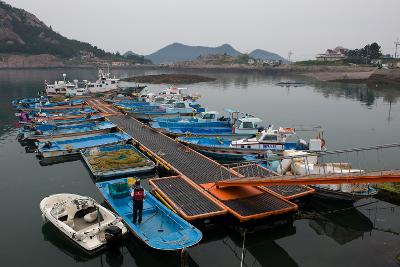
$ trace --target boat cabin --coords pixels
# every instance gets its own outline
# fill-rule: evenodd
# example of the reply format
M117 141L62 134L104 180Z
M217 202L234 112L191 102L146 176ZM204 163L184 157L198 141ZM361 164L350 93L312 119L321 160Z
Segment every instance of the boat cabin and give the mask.
M217 121L219 118L219 113L215 111L207 111L199 113L197 117L202 120L207 121Z
M261 119L254 117L246 117L238 119L237 119L232 128L232 132L234 133L241 134L254 134L254 135L258 132L258 128L259 128L262 121Z
M118 85L119 79L115 78L116 77L112 78L111 77L109 70L109 68L107 72L100 68L99 67L98 76L98 80L92 83L93 82L87 82L86 86L87 90L91 92L91 93L106 92L112 90L118 89Z
M63 76L63 80L59 81L55 81L53 84L49 84L46 80L45 83L45 88L46 94L67 94L72 92L76 92L77 88L78 90L77 80L76 83L72 83L66 80L66 75L64 72Z

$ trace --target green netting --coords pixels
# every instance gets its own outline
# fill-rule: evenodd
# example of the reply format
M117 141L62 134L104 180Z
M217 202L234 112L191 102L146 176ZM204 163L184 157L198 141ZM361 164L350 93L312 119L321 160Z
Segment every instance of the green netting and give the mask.
M128 182L120 182L116 183L108 184L108 187L110 195L113 198L121 198L126 196L130 194L130 192L129 185L126 183Z

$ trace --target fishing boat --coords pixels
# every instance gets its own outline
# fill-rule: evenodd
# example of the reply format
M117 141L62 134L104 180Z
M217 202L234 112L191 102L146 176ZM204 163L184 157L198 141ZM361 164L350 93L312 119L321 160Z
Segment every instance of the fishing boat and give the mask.
M152 248L159 250L178 250L192 246L200 242L202 235L200 231L180 217L175 213L164 205L152 195L146 191L146 197L143 204L143 219L141 224L134 224L132 220L132 199L129 179L124 178L111 181L96 183L97 186L107 202L113 209L116 213L120 215L127 226L136 237Z
M152 161L132 145L127 144L123 145L119 145L92 148L81 151L81 155L94 177L98 179L119 176L123 176L134 175L149 172L155 169L155 163Z
M73 124L85 122L96 121L102 121L104 120L104 116L98 115L93 115L90 113L86 114L83 114L71 116L57 117L35 117L31 119L28 123L21 123L24 124L30 124L39 125L41 124L50 125L53 129L55 125L68 124Z
M225 127L230 125L230 119L219 116L219 113L215 111L204 111L190 118L166 118L160 117L152 119L152 122L149 123L152 128L159 129L185 127L209 127L207 128L216 127Z
M230 139L246 138L255 136L262 128L260 125L262 121L261 119L253 117L242 117L244 118L237 119L232 127L228 125L215 127L196 127L197 124L180 127L167 127L157 129L162 132L175 137L178 136L184 136L207 137L216 137Z
M94 121L102 121L106 118L105 117L100 115L90 115L90 113L86 115L88 116L68 119L64 119L40 118L35 119L33 124L37 126L40 125L44 125L45 127L46 128L42 130L49 130L54 129L56 125L74 124L91 122Z
M115 133L101 134L85 137L79 137L72 139L61 140L41 142L37 142L35 143L38 149L39 156L44 158L62 156L77 154L83 149L93 147L110 145L119 143L123 143L127 141L132 138L130 136L124 133L117 132Z
M48 127L42 125L34 126L27 130L26 127L20 129L20 132L18 136L19 140L35 140L41 142L58 139L57 140L68 137L91 135L95 134L108 133L115 129L116 125L110 122L106 121L99 122L88 122L76 124L56 125L47 130Z
M119 90L115 93L119 94L126 95L130 96L139 94L148 86L146 85L140 85L138 84L134 86L119 86Z
M26 111L22 111L15 113L15 116L20 117L20 121L23 117L28 115L30 119L37 118L42 118L44 117L51 118L67 117L74 116L86 116L86 114L94 113L97 111L91 108L70 108L72 109L52 110L33 110L25 112Z
M322 139L311 139L308 143L296 136L293 128L281 128L274 130L271 125L269 128L258 133L256 137L236 140L232 140L224 138L218 137L201 138L197 137L179 137L178 140L186 144L204 154L217 158L238 158L240 159L248 155L259 155L268 151L281 152L292 149L296 150L315 151L320 151L324 149L325 141Z
M45 82L45 91L47 95L82 95L86 93L86 89L84 88L78 88L78 80L74 80L73 84L72 82L66 80L67 75L63 72L63 80L57 81L51 84L46 81Z
M33 98L27 98L14 100L12 101L12 105L15 107L26 105L29 105L41 102L47 102L48 100L48 98L44 96L39 96L41 97Z
M130 114L135 118L142 120L150 121L153 117L175 117L179 116L184 117L192 116L205 110L197 106L194 106L191 102L181 101L183 102L178 102L174 103L171 107L166 107L160 106L152 110L145 110L139 108L135 110L128 111L129 115Z
M184 92L187 91L187 88L183 88L171 87L161 91L159 94L160 96L164 96L168 98L171 98L183 100L196 100L200 98L201 96L198 94L188 94Z
M40 203L40 209L44 220L50 222L72 241L87 252L92 252L97 250L106 244L116 242L122 239L123 235L127 234L127 229L122 222L122 219L96 202L95 200L89 197L72 194L55 194L44 198Z
M101 68L98 69L98 78L99 79L94 82L86 82L86 88L88 92L93 93L100 93L107 92L109 91L118 89L118 84L120 79L115 78L111 78L110 70L109 69L109 65L107 65L107 71Z

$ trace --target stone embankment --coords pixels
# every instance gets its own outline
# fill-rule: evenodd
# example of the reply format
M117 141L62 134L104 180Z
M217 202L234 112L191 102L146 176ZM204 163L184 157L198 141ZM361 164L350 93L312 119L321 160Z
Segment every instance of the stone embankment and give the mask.
M38 55L0 55L0 69L11 69L40 68L63 67L65 66L63 62L55 56L47 54L42 54Z

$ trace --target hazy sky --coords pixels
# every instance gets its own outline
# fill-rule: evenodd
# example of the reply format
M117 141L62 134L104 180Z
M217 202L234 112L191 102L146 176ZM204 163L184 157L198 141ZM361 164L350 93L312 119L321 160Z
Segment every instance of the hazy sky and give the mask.
M400 0L275 0L145 0L139 1L125 0L4 0L9 4L29 11L55 30L67 37L88 42L111 52L131 50L141 54L149 54L172 42L179 42L191 45L217 46L227 42L243 53L257 48L264 49L287 57L288 51L292 50L294 59L314 58L315 54L340 45L349 48L357 48L369 42L377 41L381 45L384 53L394 54L394 42L400 35Z

